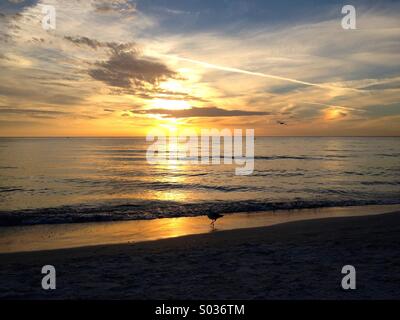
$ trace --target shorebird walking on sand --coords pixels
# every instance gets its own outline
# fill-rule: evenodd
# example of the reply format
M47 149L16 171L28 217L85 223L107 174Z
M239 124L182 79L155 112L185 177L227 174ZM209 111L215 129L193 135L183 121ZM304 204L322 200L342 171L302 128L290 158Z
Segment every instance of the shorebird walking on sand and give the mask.
M208 218L212 220L211 224L214 229L214 225L217 220L218 219L223 217L223 215L216 213L210 213L206 216L208 216Z

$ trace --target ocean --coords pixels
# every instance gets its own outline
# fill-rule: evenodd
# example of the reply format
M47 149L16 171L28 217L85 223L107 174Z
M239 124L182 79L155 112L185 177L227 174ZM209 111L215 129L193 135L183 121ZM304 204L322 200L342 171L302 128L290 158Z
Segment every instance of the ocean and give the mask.
M127 220L204 215L210 212L227 213L266 211L285 209L317 208L380 204L400 204L400 137L255 137L255 165L253 174L246 176L235 175L235 164L206 165L189 163L182 160L153 165L146 161L146 152L150 143L143 138L0 138L0 226Z

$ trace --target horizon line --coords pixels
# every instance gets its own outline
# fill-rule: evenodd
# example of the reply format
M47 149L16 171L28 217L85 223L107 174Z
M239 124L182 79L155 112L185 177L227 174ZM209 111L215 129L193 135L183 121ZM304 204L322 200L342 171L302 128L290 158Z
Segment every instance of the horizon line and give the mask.
M313 137L318 138L372 138L376 137L385 138L400 138L400 135L255 135L255 137L270 137L275 138L273 137L282 138L313 138ZM122 138L127 138L125 139L134 138L146 138L146 135L124 136L69 136L64 136L0 136L0 139L11 138L22 138L20 139L26 138L51 139L51 138L55 139L59 138L60 139L70 139L91 138L106 138L110 139L115 138L115 139Z

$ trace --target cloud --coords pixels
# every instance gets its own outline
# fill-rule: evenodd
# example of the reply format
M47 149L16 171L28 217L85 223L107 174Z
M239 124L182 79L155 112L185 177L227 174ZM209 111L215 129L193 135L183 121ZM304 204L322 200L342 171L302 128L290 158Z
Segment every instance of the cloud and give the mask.
M138 89L134 92L136 97L144 99L152 99L156 98L171 99L181 99L183 98L192 100L203 101L203 99L186 93L167 90L158 87L158 83L169 78L178 78L176 73L160 61L155 58L144 58L139 48L135 42L120 43L118 42L106 42L87 37L79 37L65 36L64 39L79 47L87 47L94 50L105 49L111 54L107 61L98 61L91 64L97 66L88 71L88 74L94 79L102 82L112 87L110 92L115 95L121 95L132 94L132 88Z
M223 109L216 107L208 107L204 108L192 107L191 109L177 110L154 109L146 110L139 111L142 114L159 114L163 115L167 117L180 118L203 117L224 117L245 116L268 115L271 113L265 112L252 111L236 110L229 110ZM137 113L138 111L134 111Z
M40 87L29 87L31 84L31 82L26 82L26 87L10 86L11 85L6 86L0 85L0 96L10 98L17 98L21 101L25 103L38 103L40 102L48 104L55 104L60 106L65 105L76 105L80 103L84 100L84 97L77 94L73 96L73 92L69 92L63 93L63 91L58 91L54 89L51 92L38 90L36 89ZM9 101L8 104L12 104Z
M158 56L174 59L199 65L205 68L218 70L228 72L236 73L265 78L294 83L299 85L317 87L325 89L340 90L359 91L358 89L352 88L335 86L327 84L323 84L310 82L292 78L260 72L255 72L247 70L219 65L213 64L203 61L196 60L178 56L170 56L162 54Z
M107 42L103 42L93 39L86 37L76 37L66 36L63 38L78 46L84 45L96 50L100 48L107 48L111 49L115 52L118 52L126 50L136 51L135 47L135 43L131 42L127 43Z
M306 88L307 86L303 84L295 84L291 83L289 84L285 84L274 86L273 86L270 88L268 88L268 92L276 94L286 94L291 92L300 90Z
M100 0L82 1L30 0L18 5L6 5L0 18L0 104L6 109L42 109L63 111L71 114L66 116L34 112L13 114L2 111L3 120L34 120L43 117L60 117L59 125L76 116L88 114L108 119L103 122L92 121L87 128L114 126L113 121L132 127L132 120L119 118L121 110L136 109L136 114L148 114L164 106L155 104L153 99L168 100L184 100L193 108L189 110L157 110L166 117L190 117L184 122L190 122L199 127L217 124L226 127L234 125L253 125L259 129L259 134L276 134L281 126L268 127L268 123L275 124L277 120L291 124L284 130L292 134L323 134L322 127L331 134L344 132L345 126L352 126L349 120L360 119L360 133L380 133L388 129L381 116L395 117L400 112L396 104L399 100L399 15L399 4L389 3L378 7L366 5L357 7L357 32L343 30L340 25L340 12L334 4L332 11L307 0L303 6L291 6L290 15L286 5L275 1L267 4L257 1L251 4L248 12L235 8L239 15L234 19L225 3L193 1L176 4L170 1ZM41 25L42 4L54 4L57 9L57 32L44 31ZM271 116L241 117L229 109L237 105L240 112L257 111L271 111ZM159 121L142 115L138 121L147 126ZM325 121L331 111L340 121ZM368 132L371 121L376 119L375 130ZM43 127L56 122L42 120ZM399 125L392 120L392 124L398 132ZM200 106L219 106L212 110ZM87 130L83 124L75 130ZM357 88L348 91L342 87Z
M90 114L90 115L82 113L69 112L54 110L39 109L27 108L13 108L6 106L2 106L0 109L0 117L4 116L18 118L24 118L29 117L27 118L44 119L54 119L63 117L67 117L71 119L97 119L96 115Z
M394 104L382 105L373 105L366 107L365 106L366 115L370 117L377 118L388 116L394 116L399 114L400 107L400 103L392 103Z
M175 77L175 73L162 63L155 60L145 59L139 56L137 52L131 51L116 50L107 61L99 62L96 63L96 68L89 70L89 75L94 79L105 83L110 86L126 89L130 89L136 87L142 88L146 85L156 86L160 81Z
M92 2L93 7L94 7L96 12L103 13L117 12L132 13L136 12L136 5L133 3L131 3L127 0L96 0Z
M17 127L35 126L38 127L43 126L43 124L42 122L30 121L14 121L4 120L0 120L0 127L3 128L10 128L14 129Z
M27 109L14 108L4 107L0 107L0 116L3 115L20 115L33 117L38 118L54 118L58 116L62 116L67 115L70 113L59 111L49 110Z
M364 90L383 90L396 89L400 88L400 79L395 79L393 80L389 79L391 80L383 81L384 82L370 84L363 87L361 88Z

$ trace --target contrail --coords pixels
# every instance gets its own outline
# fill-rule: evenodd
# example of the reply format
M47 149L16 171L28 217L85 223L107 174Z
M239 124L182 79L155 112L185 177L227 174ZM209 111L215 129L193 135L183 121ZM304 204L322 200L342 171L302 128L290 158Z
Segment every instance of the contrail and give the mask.
M315 83L284 77L269 74L258 72L254 72L241 69L223 66L212 64L205 62L172 55L156 54L166 58L176 59L174 60L184 61L199 65L210 69L214 69L218 70L244 74L266 78L268 78L290 82L300 84L322 88L326 89L343 90L348 90L353 91L360 92L360 90L354 88L333 86Z

